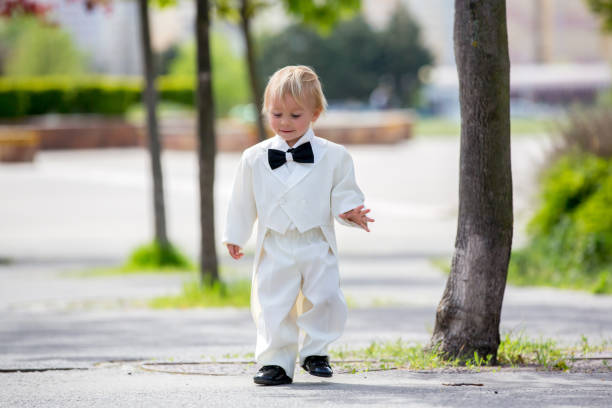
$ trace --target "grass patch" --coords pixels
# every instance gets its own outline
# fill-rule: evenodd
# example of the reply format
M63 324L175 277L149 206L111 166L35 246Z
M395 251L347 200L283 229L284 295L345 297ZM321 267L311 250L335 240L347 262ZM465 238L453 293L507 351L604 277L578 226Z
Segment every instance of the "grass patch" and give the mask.
M418 118L414 127L414 134L417 136L449 135L455 136L459 136L460 132L460 121L456 120L440 118Z
M177 295L163 296L152 299L149 303L150 307L158 309L171 308L177 308L181 309L203 307L248 307L250 303L250 296L251 282L247 279L242 279L226 282L219 281L212 284L206 284L202 285L199 281L186 282L183 286L182 292Z
M511 118L511 134L514 135L542 134L549 134L555 127L555 119L529 118Z
M553 287L561 289L580 290L596 294L612 294L612 269L602 270L597 275L587 274L576 268L564 270L553 264L554 260L543 244L532 243L530 247L519 250L513 252L508 274L508 283L517 286L538 286Z
M162 118L175 117L192 117L196 114L194 108L189 106L167 101L158 101L157 111L158 117ZM133 105L126 111L125 116L126 120L135 123L143 123L146 119L146 108L141 102Z
M149 244L143 245L135 249L129 257L127 261L122 267L124 271L158 270L166 268L176 270L182 270L191 271L195 270L194 264L180 251L171 244L167 247L163 247L156 241Z
M414 134L417 136L433 136L437 135L460 136L460 120L432 117L434 118L418 118L414 127ZM550 119L541 119L511 118L511 131L512 135L534 134L540 134L549 133L554 126L554 121Z
M458 358L448 359L438 349L428 350L421 344L412 344L399 339L395 341L383 342L372 342L368 347L352 350L344 348L331 350L330 354L333 359L349 361L341 364L342 369L355 373L360 371L394 369L428 370L446 368L456 368L461 367L474 370L491 364L492 356L480 356L476 353L469 358ZM587 339L583 335L580 344L570 347L562 347L552 340L532 340L521 335L514 338L511 334L506 334L502 338L498 351L498 365L502 367L522 367L529 366L549 370L570 370L574 359L577 354L585 354L597 351L610 350L610 342L605 342L601 345L595 346L589 344Z
M528 287L533 286L551 287L570 290L581 290L597 294L612 294L612 274L608 271L602 271L596 278L580 273L576 270L569 274L563 273L558 269L547 265L550 261L550 255L548 251L543 251L538 248L533 248L533 242L531 248L513 251L507 277L507 283L516 286ZM444 274L448 276L451 270L451 261L447 258L431 258L430 263Z

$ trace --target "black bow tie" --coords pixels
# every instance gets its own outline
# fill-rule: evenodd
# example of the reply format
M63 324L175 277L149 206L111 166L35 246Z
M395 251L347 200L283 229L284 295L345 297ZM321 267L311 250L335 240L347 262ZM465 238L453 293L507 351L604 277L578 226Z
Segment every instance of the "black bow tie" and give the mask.
M310 141L302 144L296 148L291 148L286 151L292 154L293 161L303 163L314 163L314 157ZM286 152L281 150L273 149L268 149L268 161L272 169L276 169L286 163Z

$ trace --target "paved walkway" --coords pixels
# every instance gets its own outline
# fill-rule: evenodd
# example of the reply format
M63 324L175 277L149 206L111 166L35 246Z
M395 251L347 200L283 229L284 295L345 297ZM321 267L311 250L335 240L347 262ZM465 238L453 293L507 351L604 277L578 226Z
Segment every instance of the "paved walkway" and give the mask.
M334 406L470 406L496 404L503 406L610 406L612 376L608 373L593 374L537 372L533 370L484 371L480 373L388 371L337 375L325 382L298 371L294 385L269 388L255 387L250 380L255 367L249 366L234 375L180 375L144 370L143 362L197 362L235 358L248 360L254 345L254 328L247 309L151 310L142 306L149 297L178 291L183 282L195 278L188 274L83 277L73 273L86 267L119 263L129 249L150 235L145 153L137 149L79 152L43 152L35 165L1 166L0 189L7 192L0 203L0 256L13 260L0 268L0 406L302 406L312 403ZM398 339L424 343L430 338L436 308L446 279L429 261L432 256L450 256L456 223L456 139L415 140L394 147L350 147L358 167L358 177L377 219L370 233L339 227L343 288L351 306L346 332L336 345L356 348L372 341ZM584 334L594 343L612 339L612 297L551 289L507 287L502 318L502 330L555 339L563 343L577 343ZM192 155L171 151L164 156L171 237L192 255L196 253L195 169ZM529 211L535 162L542 156L541 143L525 137L513 144L518 242ZM237 155L220 155L218 163L217 208L224 208ZM222 263L231 267L235 276L248 276L250 258L237 263L222 254ZM223 224L223 214L217 214L219 229Z

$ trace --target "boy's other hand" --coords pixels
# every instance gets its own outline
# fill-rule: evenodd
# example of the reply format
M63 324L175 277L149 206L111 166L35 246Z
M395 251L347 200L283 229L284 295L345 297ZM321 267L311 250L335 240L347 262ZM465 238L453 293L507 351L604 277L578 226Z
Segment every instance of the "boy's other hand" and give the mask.
M370 231L367 225L368 222L374 222L375 220L364 215L368 213L372 210L368 209L364 209L364 205L361 205L351 210L339 215L342 219L353 222L357 224L362 228L368 232Z
M227 247L230 255L232 258L237 260L241 258L244 254L241 250L241 249L238 245L227 243Z

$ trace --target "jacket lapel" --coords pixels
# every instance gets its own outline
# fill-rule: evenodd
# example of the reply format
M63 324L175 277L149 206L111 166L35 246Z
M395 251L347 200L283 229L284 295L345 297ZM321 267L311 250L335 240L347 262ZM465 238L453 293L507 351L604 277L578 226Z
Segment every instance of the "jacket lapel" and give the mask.
M313 151L314 159L314 163L296 163L298 164L293 171L290 176L286 183L287 189L288 190L295 186L298 183L319 163L324 156L327 150L327 140L316 137L313 137L311 143Z
M280 182L282 186L286 186L286 181L281 177L279 173L274 171L270 166L270 165L268 161L268 147L269 149L271 144L272 140L273 139L269 139L269 142L265 144L265 145L261 147L260 158L261 161L263 161L263 165L269 172L273 174L276 179Z

